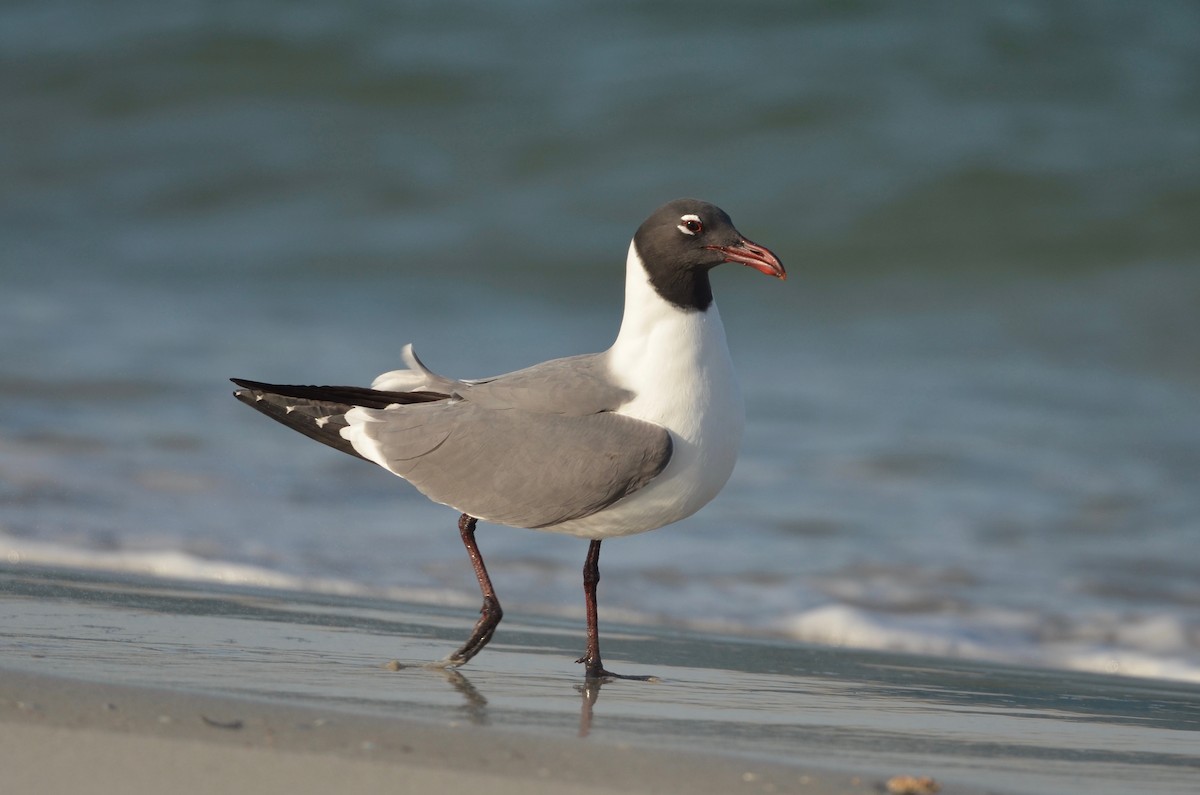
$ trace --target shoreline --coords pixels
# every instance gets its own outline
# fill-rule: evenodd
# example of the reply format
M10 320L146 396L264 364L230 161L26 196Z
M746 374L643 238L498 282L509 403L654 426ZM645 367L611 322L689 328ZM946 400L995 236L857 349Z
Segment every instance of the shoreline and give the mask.
M455 647L474 619L474 611L371 599L114 577L83 571L0 566L0 610L4 611L0 657L0 754L19 781L49 792L92 783L142 781L133 795L162 791L162 777L185 771L183 795L234 788L292 792L338 785L329 770L362 789L403 784L415 792L484 786L499 795L521 792L801 792L814 794L879 792L894 775L932 776L946 793L1125 793L1154 780L1157 792L1192 793L1200 762L1193 743L1200 729L1200 687L1194 685L724 637L604 622L605 661L621 673L658 675L658 683L620 681L586 688L576 659L583 634L575 622L509 618L485 653L457 672L425 667Z

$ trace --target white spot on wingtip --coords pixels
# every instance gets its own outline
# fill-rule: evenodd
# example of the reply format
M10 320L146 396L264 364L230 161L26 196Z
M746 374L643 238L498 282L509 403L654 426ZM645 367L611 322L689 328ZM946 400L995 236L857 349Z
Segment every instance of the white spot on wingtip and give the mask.
M319 428L323 428L327 424L331 418L330 416L324 416L315 418L315 422Z
M285 407L285 409L286 413L290 414L291 413L295 410L295 406L291 405L289 405Z

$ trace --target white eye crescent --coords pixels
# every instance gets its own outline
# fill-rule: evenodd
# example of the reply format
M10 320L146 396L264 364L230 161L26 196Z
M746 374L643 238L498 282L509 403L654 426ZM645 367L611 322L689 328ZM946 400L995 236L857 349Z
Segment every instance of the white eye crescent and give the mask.
M694 214L685 214L680 218L680 222L676 227L683 233L692 236L696 235L703 231L704 227L699 217Z

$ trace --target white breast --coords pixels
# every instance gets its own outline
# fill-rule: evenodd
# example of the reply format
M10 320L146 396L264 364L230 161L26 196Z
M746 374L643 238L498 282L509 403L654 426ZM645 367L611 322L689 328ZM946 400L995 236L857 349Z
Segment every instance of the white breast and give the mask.
M705 311L686 311L665 301L651 286L635 248L631 245L627 262L625 311L618 338L607 353L613 378L636 395L616 412L662 425L672 433L673 455L665 470L647 486L594 515L543 529L590 538L614 537L648 531L690 516L710 501L727 482L736 461L744 424L744 409L720 317L715 302Z

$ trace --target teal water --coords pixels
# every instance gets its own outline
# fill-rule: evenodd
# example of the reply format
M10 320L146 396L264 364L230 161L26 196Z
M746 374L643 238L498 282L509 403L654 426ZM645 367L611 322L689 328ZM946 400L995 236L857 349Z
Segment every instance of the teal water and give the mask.
M1013 4L763 3L736 9L707 4L251 3L8 3L0 18L0 548L8 559L471 605L473 585L449 514L388 476L269 425L228 398L227 377L360 384L397 365L400 346L411 341L434 369L469 378L609 345L619 321L624 250L637 223L664 199L693 194L722 204L745 233L781 254L792 278L778 285L743 269L717 273L716 289L748 400L748 436L734 481L710 508L679 526L605 546L603 609L626 620L975 659L1194 680L1200 677L1200 491L1200 226L1200 14L1189 2ZM509 613L578 615L579 542L490 527L480 540Z

